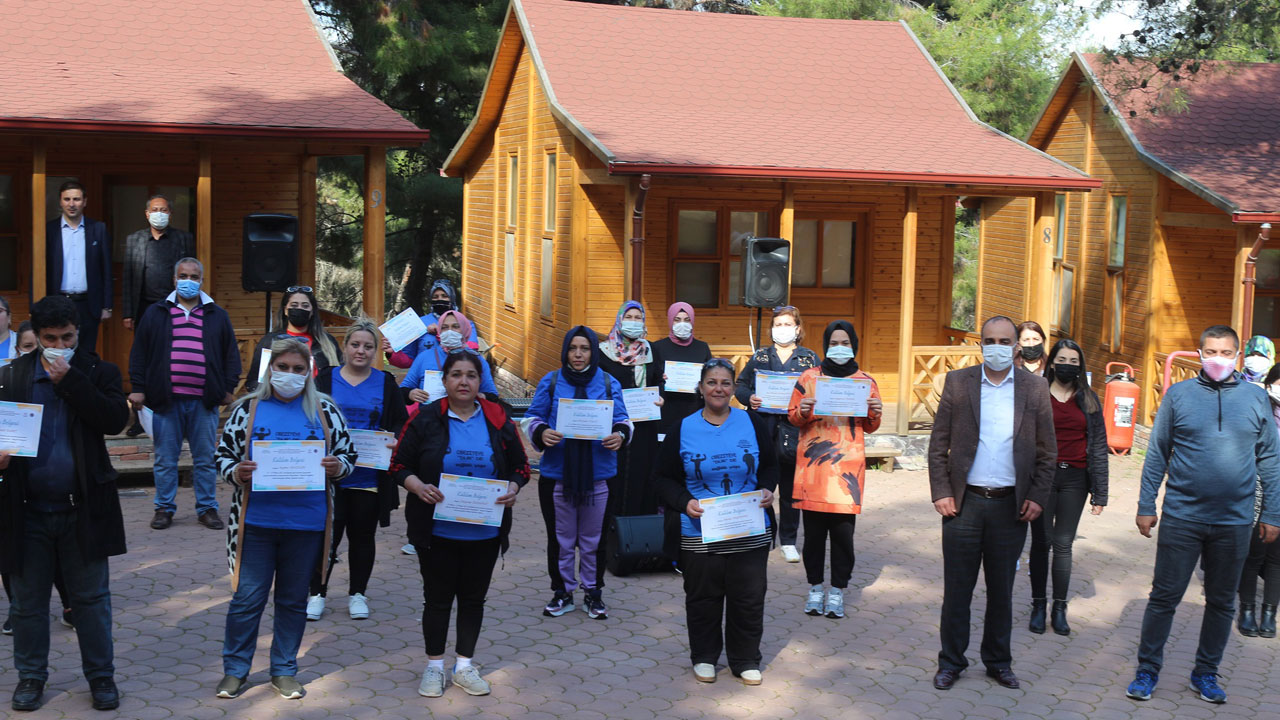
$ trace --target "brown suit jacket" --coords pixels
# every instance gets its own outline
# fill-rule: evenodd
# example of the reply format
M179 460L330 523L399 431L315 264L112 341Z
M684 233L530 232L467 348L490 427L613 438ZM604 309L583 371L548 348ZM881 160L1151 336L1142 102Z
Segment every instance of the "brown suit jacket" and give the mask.
M953 496L958 512L963 502L965 485L979 446L982 364L949 372L946 377L929 444L929 476L933 501ZM1013 446L1017 506L1021 508L1023 501L1029 498L1043 508L1051 490L1056 468L1057 446L1049 391L1045 379L1022 369L1014 368L1014 423Z

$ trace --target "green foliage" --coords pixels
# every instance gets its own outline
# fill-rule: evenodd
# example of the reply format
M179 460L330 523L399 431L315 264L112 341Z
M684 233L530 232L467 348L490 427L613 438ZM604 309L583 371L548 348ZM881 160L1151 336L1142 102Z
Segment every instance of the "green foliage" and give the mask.
M1128 59L1145 58L1154 60L1159 72L1174 75L1192 75L1201 70L1197 60L1211 59L1272 62L1280 61L1280 0L1145 0L1133 5L1133 29L1121 36L1119 45L1107 51ZM1102 0L1100 10L1125 9L1129 6L1117 0Z
M976 306L979 263L979 239L977 211L956 208L952 295L952 328L970 331L976 330Z

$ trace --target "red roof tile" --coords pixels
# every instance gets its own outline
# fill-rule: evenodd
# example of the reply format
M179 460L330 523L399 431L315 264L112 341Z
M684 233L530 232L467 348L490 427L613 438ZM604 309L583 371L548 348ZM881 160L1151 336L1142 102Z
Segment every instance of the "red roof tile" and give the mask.
M294 134L310 137L423 141L428 134L347 79L334 63L302 0L104 0L66 5L40 0L0 0L0 127L71 127L83 129L139 126L166 132L231 132L244 135Z
M1088 68L1110 99L1133 138L1145 152L1193 184L1220 207L1234 213L1280 213L1280 64L1207 61L1201 71L1173 85L1169 76L1150 71L1147 63L1132 65L1122 59L1118 64L1105 64L1099 54L1081 54ZM1185 112L1151 112L1165 102L1172 87L1178 88L1187 104ZM1148 79L1147 89L1134 88L1135 80Z
M976 121L904 25L891 22L796 19L674 11L551 0L515 0L551 94L580 132L594 137L613 171L749 174L922 182L962 182L1054 187L1099 185L1078 171Z

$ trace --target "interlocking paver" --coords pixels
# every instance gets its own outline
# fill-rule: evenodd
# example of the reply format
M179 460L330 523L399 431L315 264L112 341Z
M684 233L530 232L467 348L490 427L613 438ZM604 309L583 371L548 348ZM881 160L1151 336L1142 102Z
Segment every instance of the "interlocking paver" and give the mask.
M298 664L309 695L301 701L281 701L269 687L266 666L273 608L267 605L249 690L239 700L217 700L211 691L221 676L221 642L229 592L222 534L196 526L192 512L181 511L169 531L149 530L150 494L133 490L122 497L132 552L111 562L118 679L123 695L119 718L218 720L224 718L420 718L426 716L501 720L531 718L852 718L1234 718L1280 705L1279 642L1231 636L1223 668L1229 704L1205 705L1186 689L1204 605L1199 581L1194 579L1174 624L1161 682L1152 701L1141 705L1125 698L1156 545L1138 535L1133 525L1139 458L1112 458L1112 506L1100 517L1084 516L1076 549L1071 607L1072 637L1030 635L1025 629L1029 598L1025 559L1015 592L1014 665L1024 689L1007 691L985 677L977 657L984 593L980 582L973 612L972 666L950 692L933 690L941 583L939 532L924 472L870 473L866 507L857 532L857 568L847 597L848 617L840 621L802 615L806 585L802 567L771 559L764 642L765 685L745 688L723 668L715 685L697 684L689 671L681 579L671 574L606 579L611 618L594 622L579 611L559 619L540 616L546 597L544 531L532 487L518 504L512 548L496 569L476 660L493 686L492 696L473 698L453 689L435 701L415 693L424 661L420 621L422 589L416 559L399 554L405 528L400 514L379 535L379 555L370 589L371 619L353 622L346 616L346 564L337 566L326 616L308 625ZM80 671L74 632L53 623L47 705L32 718L95 718ZM0 701L6 701L14 680L10 637L0 639Z

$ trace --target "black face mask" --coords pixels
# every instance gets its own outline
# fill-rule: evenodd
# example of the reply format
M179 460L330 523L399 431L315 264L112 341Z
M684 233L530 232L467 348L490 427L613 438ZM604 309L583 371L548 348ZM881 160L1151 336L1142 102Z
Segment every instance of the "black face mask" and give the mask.
M307 328L312 316L312 311L298 308L292 308L287 310L286 317L290 325L297 328Z
M430 305L431 305L432 312L438 316L453 309L451 301L445 300L433 300Z
M1043 343L1030 346L1022 346L1020 351L1023 359L1027 361L1034 361L1038 360L1043 356L1045 348Z
M1057 363L1053 367L1054 375L1055 379L1061 381L1066 384L1072 384L1080 377L1080 365Z

